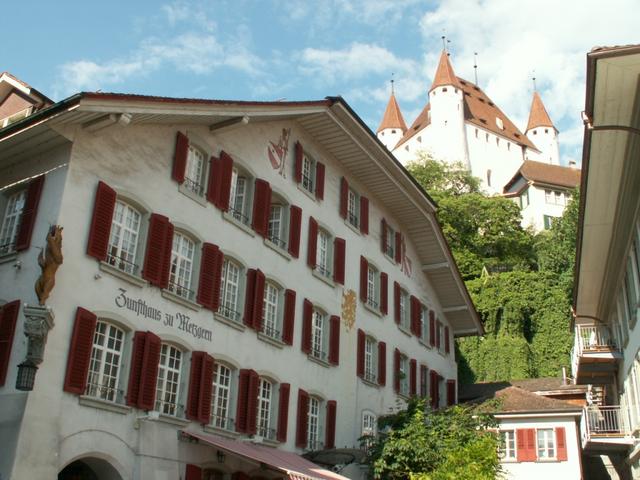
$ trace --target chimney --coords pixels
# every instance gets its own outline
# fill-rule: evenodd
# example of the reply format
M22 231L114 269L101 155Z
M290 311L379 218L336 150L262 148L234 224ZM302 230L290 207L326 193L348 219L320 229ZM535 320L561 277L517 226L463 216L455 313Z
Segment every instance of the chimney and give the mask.
M576 169L577 167L576 161L572 159L570 160L569 161L569 168Z

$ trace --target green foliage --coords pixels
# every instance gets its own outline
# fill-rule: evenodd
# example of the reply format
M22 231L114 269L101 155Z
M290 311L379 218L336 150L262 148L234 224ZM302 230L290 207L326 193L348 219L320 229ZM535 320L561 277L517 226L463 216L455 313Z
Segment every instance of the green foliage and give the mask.
M383 431L369 451L369 457L376 478L393 479L415 478L440 480L458 478L467 479L493 479L499 471L498 446L498 437L487 428L495 427L496 423L491 416L468 407L456 406L437 411L425 410L424 401L413 398L409 403L407 410L380 419L380 426Z
M411 174L429 193L437 202L444 196L456 196L464 194L480 192L480 180L472 175L466 167L461 163L451 163L435 160L425 152L419 152L416 160L411 162L407 165L407 169Z

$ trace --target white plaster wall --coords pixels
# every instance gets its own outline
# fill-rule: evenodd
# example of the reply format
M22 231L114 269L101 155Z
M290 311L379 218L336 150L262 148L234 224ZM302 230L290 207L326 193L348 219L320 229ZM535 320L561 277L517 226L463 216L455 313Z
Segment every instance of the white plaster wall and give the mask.
M522 224L523 228L532 227L537 232L544 230L544 216L547 215L554 217L561 217L566 207L562 205L558 205L547 203L545 197L545 189L532 184L528 187L529 193L529 204L526 208L522 209ZM566 191L564 195L569 195Z
M403 131L399 128L386 128L377 133L378 139L385 145L387 149L391 151L393 148L403 136Z
M554 128L550 127L536 127L526 132L526 134L529 139L541 152L536 157L531 159L550 164L559 165L559 143L558 134Z

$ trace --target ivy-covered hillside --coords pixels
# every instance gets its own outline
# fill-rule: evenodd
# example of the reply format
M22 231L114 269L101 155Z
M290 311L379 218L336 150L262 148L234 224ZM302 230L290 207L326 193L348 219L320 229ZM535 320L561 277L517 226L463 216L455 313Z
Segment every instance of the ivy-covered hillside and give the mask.
M486 336L458 339L457 346L460 382L467 383L482 381L497 381L546 376L560 376L562 366L569 367L573 333L569 330L570 316L570 303L575 255L575 240L578 210L577 191L562 217L547 231L536 234L520 227L520 210L512 200L484 195L479 190L479 181L462 167L439 162L423 156L407 168L438 204L438 217L463 277L485 327Z

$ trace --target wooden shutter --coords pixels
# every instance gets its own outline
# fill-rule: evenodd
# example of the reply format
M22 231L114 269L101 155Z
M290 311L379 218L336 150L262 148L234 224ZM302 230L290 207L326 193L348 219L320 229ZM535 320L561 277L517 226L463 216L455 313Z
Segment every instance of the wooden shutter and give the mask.
M100 180L97 187L91 224L89 232L89 236L87 248L87 254L101 261L106 261L112 223L116 200L116 191Z
M253 230L264 238L266 238L268 233L268 226L271 202L271 188L269 182L262 179L256 179L255 184L252 220L252 226Z
M387 315L388 311L388 276L386 272L381 272L380 277L380 310L382 314Z
M245 290L245 303L244 316L243 320L245 325L253 328L253 324L254 316L253 316L255 297L256 273L256 269L247 269L246 277Z
M306 448L307 444L308 409L309 407L309 396L307 392L299 388L298 393L297 415L296 436L296 447L302 448Z
M137 406L139 397L142 374L142 366L144 358L144 352L146 340L146 332L138 331L134 334L131 358L131 363L128 384L127 395L126 399L129 406Z
M445 349L445 353L449 354L450 352L450 331L448 326L445 326L444 333Z
M220 170L221 164L220 159L214 156L211 156L209 162L209 173L207 181L207 185L206 198L209 202L217 206L219 202L220 180L221 179Z
M293 345L293 340L295 317L295 313L296 291L287 288L284 295L284 307L283 330L282 341L288 345Z
M45 175L40 175L31 181L27 188L25 201L20 219L20 224L18 228L15 247L16 251L22 251L27 249L30 245L32 235L34 227L42 191L45 178Z
M318 200L323 200L324 196L325 172L325 164L318 162L316 164L316 184L315 195Z
M360 199L360 229L361 233L365 235L369 233L369 202L367 197L361 196Z
M161 347L161 342L160 338L151 332L146 332L146 337L141 372L138 405L138 407L144 410L153 410L155 405L156 386L159 363Z
M300 142L296 141L294 149L295 154L294 173L294 179L297 183L301 183L302 179L302 174L303 152L303 148Z
M218 199L217 206L223 211L228 211L230 203L231 182L233 170L233 159L225 152L221 150L220 157L220 165L219 172L220 178L217 184L220 186L217 197Z
M419 310L420 302L415 296L411 295L410 298L410 331L415 335L419 337L418 333L419 317L420 313Z
M191 355L191 363L189 380L188 397L186 409L186 417L191 420L198 420L198 413L201 383L200 383L202 375L203 359L205 352L199 351L194 351Z
M526 433L527 429L516 429L516 444L517 462L523 462L528 461L528 453L526 439Z
M366 335L362 329L358 329L357 334L357 376L364 378L365 372L365 353Z
M288 420L289 401L290 393L290 383L281 383L279 390L279 395L278 416L276 437L279 442L286 442L287 438Z
M367 292L368 288L368 263L367 259L362 255L360 258L360 299L366 303L368 297Z
M5 384L10 358L20 305L20 300L16 300L5 304L0 309L0 386Z
M241 369L239 373L238 392L236 414L236 431L243 433L247 432L247 406L249 387L250 369Z
M216 311L219 305L221 272L223 260L223 257L218 247L210 243L203 243L202 248L201 259L199 276L198 289L196 298L198 303L207 308Z
M253 301L252 324L253 328L258 332L262 331L264 297L265 283L265 276L263 272L258 269L255 275L254 302Z
M417 393L417 363L416 359L411 359L410 362L410 395L415 396Z
M257 421L258 399L258 392L260 380L259 375L254 370L250 370L249 375L247 409L247 427L246 434L255 434L257 431Z
M340 193L339 214L343 219L347 219L348 201L348 193L349 189L348 182L345 177L341 177Z
M386 342L378 342L378 384L382 386L386 385Z
M316 266L317 243L318 231L318 226L317 222L313 217L309 217L308 245L307 256L307 263L313 270Z
M185 480L202 480L202 468L201 468L196 465L192 464L188 464L186 465L185 474Z
M398 283L394 281L394 319L396 324L401 324L401 313L400 309L401 293L401 289Z
M435 332L435 315L433 310L429 310L429 330L430 344L432 347L436 345Z
M563 427L556 427L555 429L557 449L557 460L562 461L567 461L567 450L565 428Z
M420 396L424 398L428 396L427 383L428 369L429 368L425 365L420 364Z
M400 232L396 232L395 235L395 259L396 263L401 263L402 259L402 253L403 255L402 248L402 235Z
M430 391L431 403L432 409L436 410L439 406L439 374L434 370L430 370Z
M330 317L329 347L329 351L328 360L330 364L335 365L339 365L340 341L340 317L335 315Z
M384 217L381 220L381 249L383 254L386 254L388 246L387 241L387 232L388 226L386 221Z
M301 349L303 352L308 354L311 353L311 336L312 334L311 329L312 325L313 305L308 299L304 299L303 304L303 321L302 330Z
M441 337L440 333L442 325L442 323L438 320L436 323L437 328L435 330L436 334L435 338L436 346L437 349L440 349L441 345Z
M345 277L345 265L346 245L346 241L341 238L334 238L334 269L333 278L335 282L344 285Z
M394 391L399 394L400 391L400 352L397 347L394 350Z
M97 321L96 315L82 307L78 307L76 313L75 321L69 350L66 373L64 384L64 391L79 394L84 394L87 378L93 343L93 339Z
M335 435L336 425L337 407L337 403L334 399L327 402L326 413L326 432L325 443L324 447L327 449L331 449L335 448Z
M202 364L202 375L200 381L200 390L198 412L198 418L199 422L206 425L210 422L212 393L213 387L213 375L215 364L214 358L205 353Z
M173 226L167 217L155 213L150 216L147 238L147 243L143 270L142 276L152 284L161 288L166 288L168 285L168 281L172 247L173 231Z
M456 384L455 380L447 380L447 405L450 406L455 404L456 394Z
M301 233L301 229L302 211L300 207L293 205L290 206L289 227L289 234L288 251L292 257L297 258L299 257L299 253Z
M189 144L189 140L187 136L178 130L177 134L173 165L172 174L172 178L179 183L183 183L185 179L185 175L187 163Z

